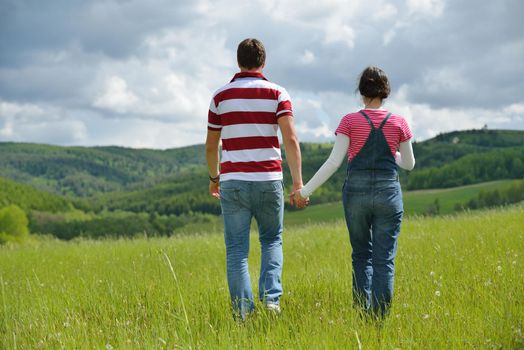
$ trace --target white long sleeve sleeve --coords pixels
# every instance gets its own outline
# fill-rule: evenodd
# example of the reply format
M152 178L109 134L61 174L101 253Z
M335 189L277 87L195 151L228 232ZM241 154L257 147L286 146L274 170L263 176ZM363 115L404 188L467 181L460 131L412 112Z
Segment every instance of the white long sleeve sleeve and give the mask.
M337 134L333 148L329 157L321 167L302 189L300 191L301 197L308 197L319 187L331 177L333 173L337 170L346 158L350 141L349 137L341 133Z
M413 169L415 165L415 160L411 140L409 140L404 142L400 143L399 148L399 152L396 152L395 160L397 165L402 168L409 171Z

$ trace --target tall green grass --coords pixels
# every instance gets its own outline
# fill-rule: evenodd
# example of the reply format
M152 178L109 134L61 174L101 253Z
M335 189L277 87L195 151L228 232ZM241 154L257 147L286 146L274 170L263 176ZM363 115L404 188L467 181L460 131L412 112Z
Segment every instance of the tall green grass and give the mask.
M347 232L342 221L298 227L286 230L284 236L285 265L283 279L285 292L282 299L283 313L277 318L258 307L253 317L241 325L231 318L225 273L225 256L223 239L220 234L173 238L64 242L49 240L22 246L0 247L0 349L166 349L183 348L202 349L326 349L410 349L494 348L515 349L524 348L524 205L501 210L479 211L452 217L408 218L403 224L398 251L394 302L390 316L381 323L366 321L351 304L351 251ZM258 276L259 246L254 232L251 248L250 270L254 285Z

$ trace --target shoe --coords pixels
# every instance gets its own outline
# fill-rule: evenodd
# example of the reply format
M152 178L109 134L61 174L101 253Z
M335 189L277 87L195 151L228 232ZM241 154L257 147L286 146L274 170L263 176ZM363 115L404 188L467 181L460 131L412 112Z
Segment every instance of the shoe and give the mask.
M281 313L281 309L279 305L280 304L274 303L267 303L265 306L267 311L272 312L276 314L280 314Z

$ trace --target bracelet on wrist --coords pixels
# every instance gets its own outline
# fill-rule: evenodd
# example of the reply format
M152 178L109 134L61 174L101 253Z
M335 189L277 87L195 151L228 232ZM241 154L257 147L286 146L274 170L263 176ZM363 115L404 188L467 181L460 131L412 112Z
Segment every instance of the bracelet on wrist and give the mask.
M213 176L209 175L209 180L214 183L218 183L220 178L220 174L219 174L215 177L211 177Z

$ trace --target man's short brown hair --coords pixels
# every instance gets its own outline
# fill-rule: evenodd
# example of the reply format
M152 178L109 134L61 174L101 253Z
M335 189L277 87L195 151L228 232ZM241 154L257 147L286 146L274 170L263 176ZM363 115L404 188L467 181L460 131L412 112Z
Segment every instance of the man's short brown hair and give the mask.
M261 67L265 62L266 55L264 46L261 41L253 38L249 38L244 40L238 45L237 54L237 61L239 66L246 69L256 69Z

